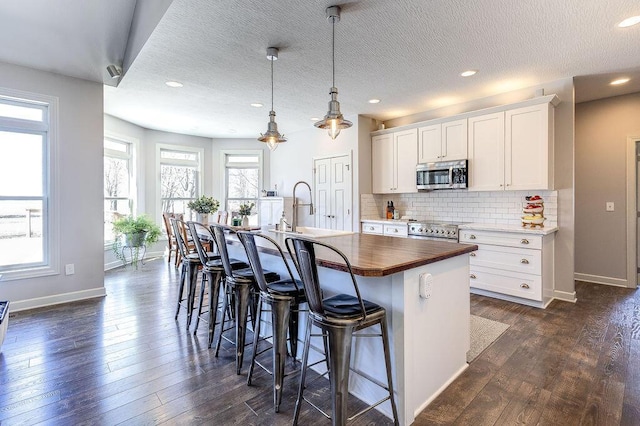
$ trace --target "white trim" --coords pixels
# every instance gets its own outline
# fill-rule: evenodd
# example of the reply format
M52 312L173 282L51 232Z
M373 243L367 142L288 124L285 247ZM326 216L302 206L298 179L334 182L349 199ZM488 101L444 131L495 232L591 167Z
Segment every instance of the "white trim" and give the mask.
M31 299L22 300L15 302L11 301L11 312L16 312L24 310L54 305L76 301L106 296L106 292L104 287L100 287L91 289L54 295Z
M159 258L164 258L167 253L167 249L161 250L163 251L146 252L144 256L144 263L155 260ZM123 265L122 260L117 259L110 262L104 263L104 271L106 271L120 267L124 266ZM130 265L129 261L126 265Z
M627 136L626 159L626 182L627 228L627 272L626 287L631 288L636 288L638 283L637 264L637 202L636 198L637 184L637 162L636 145L640 140L640 136Z
M589 274L578 273L574 273L574 279L578 281L583 281L597 284L601 284L619 287L629 287L627 279L608 277ZM632 287L635 288L635 286Z
M553 297L551 300L558 300L566 302L575 303L577 302L576 292L567 292L556 290L554 290Z
M226 209L227 195L227 169L226 171L227 164L226 159L227 155L245 155L250 156L254 155L259 157L258 166L258 176L259 180L258 185L258 192L256 200L260 199L262 189L264 189L264 152L260 149L232 149L228 150L220 150L220 166L219 171L221 175L221 179L218 179L221 185L219 188L219 194L221 194L220 209Z
M469 367L469 363L467 363L462 367L448 380L437 390L424 402L414 411L414 417L412 421L416 419L421 412L455 380Z

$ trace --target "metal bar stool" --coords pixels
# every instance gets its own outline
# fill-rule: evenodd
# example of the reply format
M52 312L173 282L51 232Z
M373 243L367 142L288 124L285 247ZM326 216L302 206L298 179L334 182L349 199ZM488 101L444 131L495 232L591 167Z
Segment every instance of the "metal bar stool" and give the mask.
M206 319L202 318L209 324L208 345L209 349L212 344L214 336L214 331L217 317L220 288L220 284L224 276L224 268L218 254L208 253L201 239L207 240L211 246L213 244L214 238L209 228L198 222L188 221L187 225L193 238L197 253L202 264L202 278L196 320L194 330L194 335L196 335L202 314L205 289L208 289L208 311L204 314L208 314ZM231 266L234 270L249 268L248 264L236 259L230 259Z
M251 385L254 368L256 363L273 376L273 387L274 409L278 413L282 398L282 392L287 351L287 329L290 337L291 354L295 358L297 351L297 334L299 305L306 301L302 281L294 279L292 272L285 258L284 253L276 241L265 235L238 230L237 235L245 250L260 292L260 297L258 305L254 330L253 351L246 384ZM268 248L277 250L288 272L289 277L272 283L266 281L256 243L256 237L264 239L270 243ZM258 344L260 339L261 315L264 303L269 306L271 312L273 333L272 358L272 369L270 370L256 361L256 356L268 350L268 348L258 353Z
M194 305L195 290L197 283L197 272L202 263L197 253L190 253L187 248L183 231L185 225L182 220L174 218L169 218L173 228L181 258L181 269L177 308L175 318L177 320L181 305L186 302L187 316L186 327L188 331L191 322ZM189 282L186 299L183 297L185 278Z
M332 413L331 417L333 425L342 425L386 401L390 401L393 413L394 424L398 426L398 416L393 391L389 344L385 309L375 303L362 299L350 263L344 254L336 248L318 241L293 237L289 237L284 241L293 258L295 252L296 266L303 282L309 309L304 346L299 390L295 408L293 424L297 424L302 400L309 402L313 407L318 408L304 397L304 392L308 358L313 325L320 327L325 344L325 354L329 368L328 372L332 399ZM388 396L352 416L347 419L347 405L352 337L382 337L387 377L387 386L353 369L359 375L388 391ZM323 299L316 262L315 246L322 247L331 251L339 256L351 278L355 295L340 294ZM380 324L381 334L362 334L354 332L376 325Z
M246 335L246 329L249 306L252 293L256 287L256 280L251 269L247 269L233 270L228 253L225 235L225 231L233 232L232 228L218 224L211 224L210 228L214 236L214 240L218 248L225 274L225 280L226 290L233 294L235 302L235 335L236 357L236 373L240 374L244 356L244 351ZM216 346L215 354L216 358L218 355L223 333L225 331L224 326L225 321L223 316ZM276 272L264 271L264 279L268 282L278 281L280 277ZM226 311L229 297L223 298L223 305L222 312ZM252 313L252 321L255 327L255 309Z

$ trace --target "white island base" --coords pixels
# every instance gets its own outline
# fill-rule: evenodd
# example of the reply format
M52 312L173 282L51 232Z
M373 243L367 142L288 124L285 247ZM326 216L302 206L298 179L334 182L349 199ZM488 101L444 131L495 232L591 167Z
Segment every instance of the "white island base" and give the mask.
M467 368L466 355L470 345L469 255L464 254L382 277L356 276L362 297L381 305L386 309L391 342L394 387L400 425L410 425L421 411L461 373ZM382 345L379 338L354 338L351 366L385 384L386 378ZM373 403L385 397L386 391L352 373L350 379L350 393L368 403ZM335 292L351 292L351 283L345 273L320 266L319 272L322 283ZM427 298L420 297L419 282L422 274L430 274L432 281L427 291L431 295ZM283 272L276 257L263 256L264 268ZM376 408L392 419L390 403L386 402ZM300 315L299 336L304 337L306 316ZM239 252L233 253L239 246L230 247L231 256L242 256ZM321 339L312 340L312 346L322 347ZM310 354L310 361L321 358L312 350ZM348 415L353 415L355 410L350 410Z

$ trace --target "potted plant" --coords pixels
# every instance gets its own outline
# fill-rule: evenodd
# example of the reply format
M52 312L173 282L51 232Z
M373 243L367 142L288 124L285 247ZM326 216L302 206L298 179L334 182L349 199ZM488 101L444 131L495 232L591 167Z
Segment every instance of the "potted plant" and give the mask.
M249 203L247 204L241 204L239 207L239 215L241 216L242 220L241 225L244 227L248 227L249 223L248 222L248 216L252 214L251 213L252 208L256 205L253 203Z
M160 227L153 222L150 218L145 215L141 215L137 217L131 215L126 217L118 219L113 222L113 229L115 236L113 247L114 255L125 264L127 260L124 251L125 247L130 249L131 255L131 263L137 268L140 257L140 249L143 249L143 255L147 246L156 242L161 232Z
M219 207L220 203L212 197L208 197L203 195L195 200L190 201L187 205L188 208L196 212L200 215L199 220L202 223L208 223L208 215L217 211Z

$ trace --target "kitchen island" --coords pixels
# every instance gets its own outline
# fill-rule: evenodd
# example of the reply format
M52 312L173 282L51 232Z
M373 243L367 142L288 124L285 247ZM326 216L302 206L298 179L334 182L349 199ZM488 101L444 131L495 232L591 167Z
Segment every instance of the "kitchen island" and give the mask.
M412 239L405 239L356 233L347 235L321 238L322 242L332 245L344 252L351 263L363 298L382 305L387 311L395 393L401 425L410 425L418 414L467 367L466 354L469 348L469 253L477 249L475 245ZM380 339L355 339L351 365L382 383L387 383ZM328 285L327 294L347 291L351 286L342 267L331 254L318 250L320 281ZM368 403L384 398L385 391L353 374L350 384L350 392ZM282 268L275 257L263 256L265 267L272 270ZM263 231L283 245L286 234ZM239 244L231 243L230 250L232 257L241 256ZM387 402L377 408L391 418L391 407ZM305 317L301 317L299 335L304 335ZM315 346L322 347L321 341L314 341ZM420 294L421 282L423 287L423 298Z

